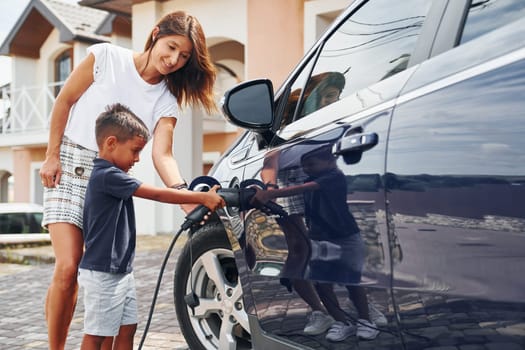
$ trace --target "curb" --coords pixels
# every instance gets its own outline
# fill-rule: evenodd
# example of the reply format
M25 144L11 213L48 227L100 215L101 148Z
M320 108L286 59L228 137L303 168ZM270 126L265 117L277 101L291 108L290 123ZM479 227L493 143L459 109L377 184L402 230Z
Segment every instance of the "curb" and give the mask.
M27 265L52 264L56 261L50 241L4 242L0 242L0 263L5 263ZM173 235L169 234L160 234L156 235L137 235L137 252L142 251L150 251L155 250L166 251L171 242ZM187 239L186 235L180 237L175 246L179 248L183 246Z
M49 257L37 255L26 255L13 252L9 250L4 251L0 251L0 263L18 264L25 265L51 264L55 262L55 257Z
M55 259L53 254L51 245L49 241L44 242L6 243L0 243L0 263L6 263L28 265L51 264L55 262Z

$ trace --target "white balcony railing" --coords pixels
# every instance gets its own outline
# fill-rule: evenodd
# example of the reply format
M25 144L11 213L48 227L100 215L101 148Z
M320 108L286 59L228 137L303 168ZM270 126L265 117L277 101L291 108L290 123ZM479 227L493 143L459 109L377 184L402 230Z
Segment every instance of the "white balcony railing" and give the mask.
M3 88L0 92L0 135L8 135L13 136L40 133L47 134L52 107L57 93L62 86L64 82L57 82L42 86L24 86L20 88ZM218 113L219 114L203 117L203 133L215 133L236 131L235 127L227 122L222 115Z
M3 88L1 92L0 109L0 134L11 135L32 132L43 132L47 131L51 111L57 91L63 84L63 81L42 86L24 86L20 88Z

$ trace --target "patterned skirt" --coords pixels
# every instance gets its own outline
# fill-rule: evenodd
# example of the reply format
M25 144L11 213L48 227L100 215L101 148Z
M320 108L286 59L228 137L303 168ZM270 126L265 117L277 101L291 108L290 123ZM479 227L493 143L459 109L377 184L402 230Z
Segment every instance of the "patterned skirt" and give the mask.
M64 136L61 144L60 153L60 157L62 172L60 183L55 188L44 188L44 214L42 226L47 228L47 224L58 223L68 223L73 224L82 229L82 224L84 201L87 185L93 166L93 160L97 156L97 152L85 148L73 142Z

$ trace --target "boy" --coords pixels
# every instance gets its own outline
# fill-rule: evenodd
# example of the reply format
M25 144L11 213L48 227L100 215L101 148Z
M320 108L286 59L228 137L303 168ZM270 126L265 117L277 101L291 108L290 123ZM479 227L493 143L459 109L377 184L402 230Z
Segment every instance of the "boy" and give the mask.
M144 184L127 174L130 169L139 159L139 154L149 139L148 128L126 106L116 104L108 107L97 119L95 133L100 155L94 160L94 166L86 191L83 221L85 251L79 266L79 283L84 289L85 317L81 350L118 348L119 349L133 349L133 340L137 325L137 316L136 293L132 269L136 238L133 196L169 203L178 204L188 203L203 204L212 211L225 205L224 201L216 192L217 186L209 192L196 192L156 187Z

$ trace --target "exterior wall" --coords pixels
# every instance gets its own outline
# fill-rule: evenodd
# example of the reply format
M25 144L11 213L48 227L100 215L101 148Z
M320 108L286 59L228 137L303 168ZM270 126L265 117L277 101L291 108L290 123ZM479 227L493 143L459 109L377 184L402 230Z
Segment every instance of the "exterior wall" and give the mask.
M312 46L321 35L331 24L337 15L353 1L345 0L310 0L305 3L304 20L304 47L306 51Z
M27 85L31 86L35 86L37 80L34 78L38 76L38 60L24 57L16 57L16 56L12 58L12 86L15 88Z
M38 148L35 149L23 147L17 147L12 149L13 165L13 172L15 176L14 187L14 196L13 200L16 202L33 202L35 198L31 198L31 194L30 190L35 182L34 175L34 167L31 165L36 162L39 163L43 161L45 156L45 150Z
M143 51L144 46L147 37L158 20L162 15L162 9L161 4L154 1L150 1L137 4L132 6L132 49L136 51Z
M111 42L114 43L114 44L122 47L131 48L133 43L131 38L123 37L116 35L112 35L111 38Z
M233 132L224 133L216 134L208 134L204 136L203 151L206 152L213 152L217 151L222 154L233 142L240 134L240 131L235 131Z
M212 46L221 41L228 40L233 40L241 43L245 45L247 41L246 31L247 21L247 0L201 0L197 1L193 0L173 0L162 3L163 13L166 13L178 10L183 10L196 17L203 27L207 40L208 46Z
M13 171L13 162L12 158L13 154L10 148L0 147L0 202L6 202L12 200L9 191L10 189L8 185L8 180L11 175Z
M13 173L13 164L11 148L5 147L1 147L0 150L0 171L5 172Z
M92 44L76 42L73 46L73 68L74 68L80 64L83 59L87 56L86 48L87 49ZM56 54L60 53L61 52L57 52Z
M45 40L40 49L40 57L37 63L38 67L39 74L37 77L37 81L38 85L46 84L55 81L54 74L54 59L61 53L65 50L70 49L72 45L68 45L64 43L60 43L59 38L59 32L55 27L52 31L46 40Z
M279 87L289 72L303 55L303 24L304 0L268 0L264 1L254 0L248 0L248 16L246 57L247 79L264 78L272 80L275 88Z

